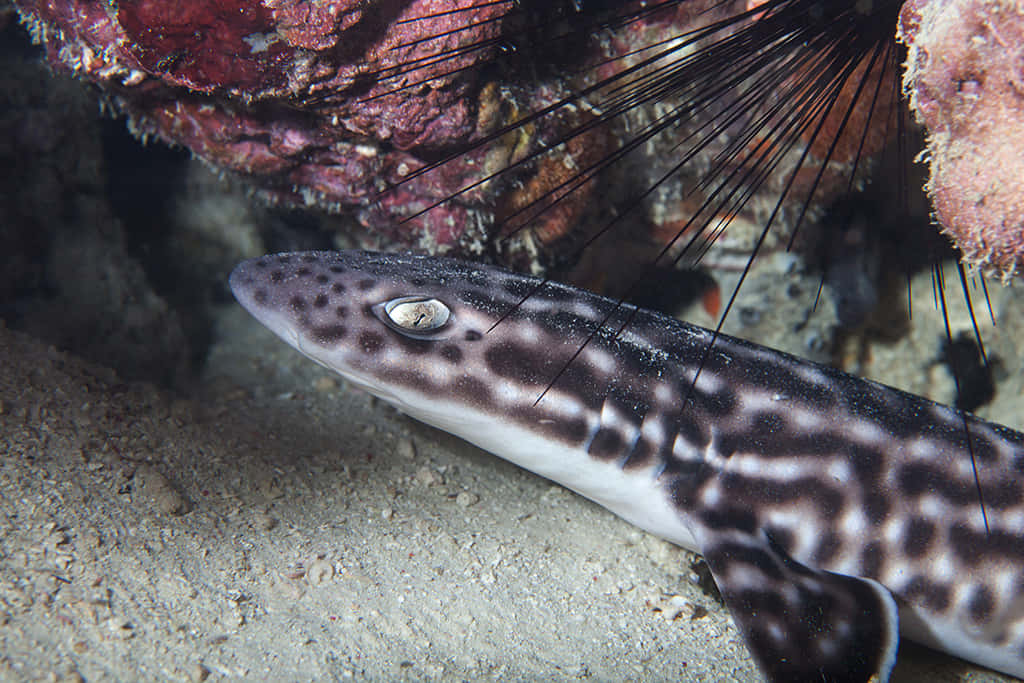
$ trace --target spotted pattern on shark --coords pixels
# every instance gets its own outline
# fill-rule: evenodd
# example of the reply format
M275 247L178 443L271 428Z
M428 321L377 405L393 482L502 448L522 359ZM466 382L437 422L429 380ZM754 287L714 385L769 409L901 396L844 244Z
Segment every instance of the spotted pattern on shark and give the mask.
M364 252L310 252L262 257L238 265L229 281L237 299L261 322L304 354L409 414L574 490L647 530L704 555L727 606L762 671L771 680L886 680L895 659L899 635L1019 677L1024 671L1024 435L911 395L768 349L570 287L490 267L449 259ZM979 483L988 517L987 530L979 505Z

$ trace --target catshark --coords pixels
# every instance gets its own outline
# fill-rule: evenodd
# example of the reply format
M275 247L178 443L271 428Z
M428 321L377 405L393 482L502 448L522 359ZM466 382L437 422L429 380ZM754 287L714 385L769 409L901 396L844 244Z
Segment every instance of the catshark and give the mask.
M238 301L265 326L308 357L412 416L582 494L643 529L703 555L728 608L764 676L773 681L884 681L890 675L901 633L914 641L1006 673L1024 678L1024 435L913 395L576 288L465 261L417 255L347 251L277 254L243 262L230 274L230 285Z

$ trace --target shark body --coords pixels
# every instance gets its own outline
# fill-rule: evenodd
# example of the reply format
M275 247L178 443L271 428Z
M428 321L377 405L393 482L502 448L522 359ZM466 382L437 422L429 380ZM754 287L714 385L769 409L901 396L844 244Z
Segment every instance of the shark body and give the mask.
M410 415L576 491L641 527L704 556L726 603L760 669L773 681L885 681L895 660L899 634L1000 671L1024 678L1024 435L906 393L733 338L718 336L698 327L580 290L491 267L450 259L353 251L280 254L242 262L231 275L231 288L244 308L296 349Z

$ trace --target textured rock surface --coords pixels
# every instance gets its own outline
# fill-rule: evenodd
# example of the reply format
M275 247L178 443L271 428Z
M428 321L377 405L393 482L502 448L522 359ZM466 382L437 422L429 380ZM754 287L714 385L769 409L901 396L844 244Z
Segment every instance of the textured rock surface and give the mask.
M602 112L614 107L619 82L499 136L504 127L601 80L634 68L642 76L653 51L672 45L666 38L744 11L745 2L685 1L612 30L581 30L571 41L565 32L579 19L568 1L548 26L541 6L473 0L370 1L242 0L211 4L197 0L169 4L152 0L111 5L101 0L16 0L16 4L55 67L97 83L142 137L153 136L185 147L214 166L241 177L272 203L354 213L361 226L357 241L480 254L499 236L510 240L497 248L499 258L526 268L547 265L584 240L618 210L658 183L617 239L664 244L707 199L715 183L695 190L728 144L710 127L709 144L694 151L695 163L666 182L664 177L710 117L728 117L728 106L746 87L710 102L688 105L686 88L669 83L665 95L605 124L589 128ZM884 111L891 88L883 86L878 104L862 103L847 123L843 109L857 89L858 71L833 108L806 160L801 141L784 154L728 234L743 246L775 210L778 195L789 186L783 214L774 221L774 240L783 244L812 187L819 187L810 215L848 186L850 172L883 145L885 126L875 126L863 140L859 131L872 112ZM615 163L601 176L579 184L577 174L592 177L606 156L675 107L688 112L681 121L637 148L632 161ZM799 75L775 86L760 106L794 107L804 89ZM709 89L746 71L728 72L735 58L729 56L695 74L711 78ZM730 155L758 158L766 130ZM456 159L425 175L414 175L424 164L463 151ZM736 211L727 200L702 218L713 222ZM833 132L849 129L822 170ZM732 131L758 115L756 106L745 117L718 124ZM497 182L481 183L490 174L514 164L515 170ZM718 174L749 174L728 161ZM420 215L413 215L462 190L457 198ZM555 145L568 130L581 130L562 147ZM687 55L685 50L653 64L666 65ZM553 145L556 152L534 159L530 154ZM805 164L790 187L790 170ZM469 146L494 134L486 148ZM823 67L811 61L810 78ZM536 215L557 196L557 204Z
M1019 272L1024 264L1024 42L1024 9L1019 2L1000 0L912 0L903 6L899 35L909 48L904 85L915 113L928 129L928 160L931 170L928 188L939 223L954 240L969 264L1006 278Z
M128 250L124 226L110 206L100 123L95 99L78 83L67 77L52 78L43 65L3 52L0 56L0 92L6 106L0 109L0 164L7 172L0 194L0 318L17 321L19 327L101 364L116 365L124 377L157 379L171 383L186 369L190 349L178 313L156 292L137 259Z
M462 144L494 122L478 121L479 84L457 73L491 53L479 51L457 54L439 64L421 66L408 78L433 79L423 87L394 92L397 81L378 78L399 64L490 38L500 29L501 3L464 3L457 15L443 14L452 4L433 0L371 3L338 0L320 4L298 0L164 3L151 1L109 4L92 0L25 1L17 4L38 39L45 44L50 63L99 83L132 119L139 135L153 135L186 147L213 164L247 178L271 200L330 208L360 206L360 218L368 228L395 232L397 220L417 206L454 192L467 167L406 185L402 192L377 200L377 193L423 163L412 150L439 150ZM458 205L436 222L436 228L399 242L447 245L466 237L470 210ZM457 23L470 28L436 40L431 37L448 31Z

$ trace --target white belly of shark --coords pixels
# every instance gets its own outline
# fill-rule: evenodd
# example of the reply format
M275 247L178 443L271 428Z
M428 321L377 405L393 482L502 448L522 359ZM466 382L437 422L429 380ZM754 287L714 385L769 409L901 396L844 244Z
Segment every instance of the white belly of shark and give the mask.
M1016 676L1024 675L1024 435L907 394L732 338L718 337L710 351L711 332L573 288L458 260L361 252L309 252L262 257L239 264L229 280L236 297L257 319L301 352L405 412L584 495L648 531L704 555L722 596L761 669L771 681L886 681L896 657L899 632L926 645Z

